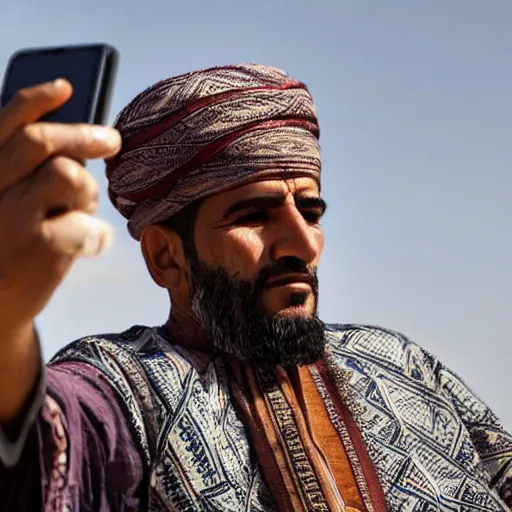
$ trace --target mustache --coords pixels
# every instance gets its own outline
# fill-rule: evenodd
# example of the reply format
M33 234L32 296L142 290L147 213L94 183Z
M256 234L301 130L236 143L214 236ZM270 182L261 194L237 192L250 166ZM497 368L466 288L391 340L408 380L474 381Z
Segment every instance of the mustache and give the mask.
M313 288L317 288L317 269L309 266L305 262L298 258L289 256L281 258L277 262L262 269L257 278L254 286L256 290L263 290L267 284L269 280L279 278L279 277L291 274L297 274L306 279Z

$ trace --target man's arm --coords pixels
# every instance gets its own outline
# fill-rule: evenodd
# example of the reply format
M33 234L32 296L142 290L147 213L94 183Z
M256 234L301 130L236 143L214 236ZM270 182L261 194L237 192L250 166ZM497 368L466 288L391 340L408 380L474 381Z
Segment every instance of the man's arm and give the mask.
M33 401L31 394L37 385L41 367L41 356L38 337L32 322L27 323L10 331L5 325L8 322L2 322L3 332L0 355L0 426L4 428L4 433L10 438L18 438L20 431L19 424L31 411L27 409Z
M63 105L72 96L72 86L61 80L19 91L9 104L0 109L0 249L0 424L16 430L17 420L21 417L36 383L40 369L40 349L33 325L34 319L43 309L75 260L82 256L92 256L100 252L109 239L110 231L106 224L92 216L97 206L97 184L81 163L87 159L113 156L120 148L120 135L115 130L97 126L38 122L44 115Z
M0 357L1 362L0 381L0 460L6 467L11 467L17 464L30 429L36 418L43 403L46 386L45 371L40 353L39 342L35 329L31 328L27 335L26 340L17 339L14 345L16 349L27 349L24 353L20 354L15 351L6 350ZM6 360L12 355L10 362Z
M61 510L63 505L68 504L71 510L100 510L106 507L111 510L138 510L144 506L145 498L144 480L146 475L141 455L134 441L127 421L119 404L119 400L102 372L85 363L66 362L50 366L47 371L47 386L43 404L37 419L30 429L20 458L13 468L0 463L0 510Z
M74 376L61 369L48 371L48 384L45 392L39 344L33 328L34 319L42 311L74 261L80 256L92 256L100 252L109 238L110 231L105 224L92 216L97 207L97 184L82 164L87 159L112 157L122 145L119 133L107 127L39 122L45 115L63 105L72 95L72 85L62 80L21 90L0 112L0 283L0 424L3 428L0 438L0 507L6 506L10 510L21 510L17 501L35 493L42 496L43 501L75 500L72 509L76 509L78 503L103 498L106 491L97 486L110 480L111 468L123 459L118 447L130 446L127 436L123 434L125 422L111 399L109 387L98 386L85 369ZM111 422L119 426L114 436L108 426ZM117 492L114 478L113 490L108 490L110 500ZM125 469L137 464L130 458ZM4 505L14 499L12 507Z

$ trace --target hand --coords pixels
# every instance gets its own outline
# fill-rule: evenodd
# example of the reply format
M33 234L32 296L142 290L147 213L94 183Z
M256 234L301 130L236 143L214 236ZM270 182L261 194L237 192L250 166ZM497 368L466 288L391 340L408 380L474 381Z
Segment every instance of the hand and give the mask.
M81 163L86 159L112 157L121 147L121 137L115 129L88 125L72 125L38 122L40 118L65 103L71 97L72 89L67 81L59 80L20 91L12 101L0 111L0 344L8 333L15 333L24 326L31 325L33 319L44 307L75 259L80 256L94 255L101 251L108 240L110 232L107 224L92 217L97 205L97 184Z

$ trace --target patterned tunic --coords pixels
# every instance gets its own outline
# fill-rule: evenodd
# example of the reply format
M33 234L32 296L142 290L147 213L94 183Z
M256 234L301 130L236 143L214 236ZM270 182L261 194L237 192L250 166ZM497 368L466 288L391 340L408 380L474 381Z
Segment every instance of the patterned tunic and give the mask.
M9 502L11 511L27 502L27 495L38 499L37 484L42 480L45 510L99 510L274 511L273 502L230 396L223 360L171 345L153 328L135 327L121 334L87 337L68 346L57 355L48 368L45 404L26 440L24 453L13 470L0 466L0 509ZM339 374L340 392L358 427L382 486L389 511L506 511L512 503L512 437L506 433L493 413L469 390L461 380L420 347L399 334L381 328L335 324L327 328L328 359ZM333 426L342 421L324 398ZM42 454L39 465L33 463L39 450Z

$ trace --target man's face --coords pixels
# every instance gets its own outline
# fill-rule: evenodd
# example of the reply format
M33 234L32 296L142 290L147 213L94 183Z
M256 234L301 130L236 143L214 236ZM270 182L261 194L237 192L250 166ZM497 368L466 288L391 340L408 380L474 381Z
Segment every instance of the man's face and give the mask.
M236 356L261 362L290 365L311 363L319 358L323 352L323 325L317 317L318 287L316 272L323 246L323 234L319 223L325 209L316 181L308 177L286 180L274 180L258 182L210 197L204 201L198 212L195 231L195 254L190 256L191 309L217 348Z
M325 208L324 203L320 197L317 182L310 178L299 178L283 181L274 180L258 182L213 196L204 201L198 213L195 235L197 253L201 261L211 267L225 269L231 277L255 282L265 268L271 268L280 262L298 260L310 269L317 269L325 238L319 223ZM261 305L266 313L273 315L311 315L316 311L317 301L312 284L303 272L290 269L270 278L266 283L261 298ZM298 293L304 296L304 301L297 305L291 298Z

